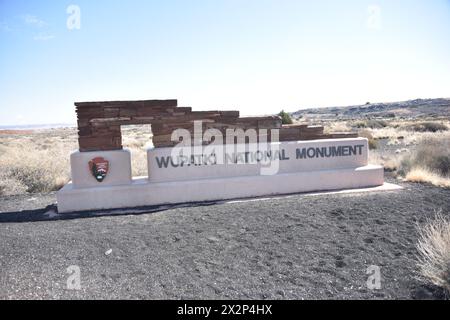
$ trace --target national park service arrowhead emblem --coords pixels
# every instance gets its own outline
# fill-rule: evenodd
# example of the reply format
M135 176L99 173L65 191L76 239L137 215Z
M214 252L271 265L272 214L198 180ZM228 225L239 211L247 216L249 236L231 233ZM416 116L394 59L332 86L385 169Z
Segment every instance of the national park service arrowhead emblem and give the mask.
M96 157L89 161L89 167L91 172L94 177L98 182L102 182L106 176L108 172L109 168L109 161L104 159L103 157Z

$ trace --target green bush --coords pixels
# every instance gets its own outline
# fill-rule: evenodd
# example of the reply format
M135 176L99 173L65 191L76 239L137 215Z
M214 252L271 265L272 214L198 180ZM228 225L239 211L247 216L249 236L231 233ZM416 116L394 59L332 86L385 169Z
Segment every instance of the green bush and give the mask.
M292 124L293 122L293 121L289 113L287 113L283 110L277 115L281 117L282 123L283 124Z

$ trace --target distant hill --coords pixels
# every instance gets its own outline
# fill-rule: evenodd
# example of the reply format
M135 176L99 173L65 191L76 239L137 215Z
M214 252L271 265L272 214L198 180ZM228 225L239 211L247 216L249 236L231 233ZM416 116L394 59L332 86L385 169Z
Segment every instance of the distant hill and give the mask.
M0 130L29 130L44 129L59 128L72 127L76 127L76 124L62 123L57 123L53 124L41 124L21 125L0 125Z
M362 105L339 107L314 108L302 109L290 114L295 118L305 117L309 118L330 119L349 119L373 117L395 117L406 118L429 117L450 117L450 98L438 98L436 99L418 99L398 102L382 103L369 103Z

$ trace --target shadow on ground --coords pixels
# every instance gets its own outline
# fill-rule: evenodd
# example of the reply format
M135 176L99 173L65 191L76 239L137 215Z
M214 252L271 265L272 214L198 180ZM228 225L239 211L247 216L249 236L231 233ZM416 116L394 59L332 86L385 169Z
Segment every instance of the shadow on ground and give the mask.
M59 220L66 220L88 218L92 218L102 216L110 216L133 215L146 214L164 211L178 208L197 207L201 207L219 204L221 202L202 202L198 203L188 203L172 205L149 206L128 208L103 210L87 211L63 213L58 213L57 206L56 204L47 205L46 207L36 209L7 212L0 212L0 223L12 223L33 222Z

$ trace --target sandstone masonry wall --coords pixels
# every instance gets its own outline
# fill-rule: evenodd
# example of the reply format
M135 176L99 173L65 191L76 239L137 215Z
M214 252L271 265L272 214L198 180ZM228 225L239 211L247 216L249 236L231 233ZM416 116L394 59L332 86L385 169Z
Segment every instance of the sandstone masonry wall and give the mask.
M309 126L305 124L297 125L282 125L280 117L276 116L254 117L239 117L239 111L192 111L190 107L177 107L177 100L143 100L139 101L114 101L92 102L75 102L78 123L79 145L79 151L118 150L122 149L121 125L151 124L153 136L153 143L155 147L167 147L174 146L176 142L171 141L171 135L173 130L181 128L194 132L194 121L202 120L203 130L214 128L225 134L226 130L240 128L245 130L251 128L258 129L268 129L268 141L270 141L270 130L279 129L279 141L311 140L316 139L341 138L357 137L356 133L324 134L322 126Z

